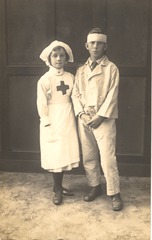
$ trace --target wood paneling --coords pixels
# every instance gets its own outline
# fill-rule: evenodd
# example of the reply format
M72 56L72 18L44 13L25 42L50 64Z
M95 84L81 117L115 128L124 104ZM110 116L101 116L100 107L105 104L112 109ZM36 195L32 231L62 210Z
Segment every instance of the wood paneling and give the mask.
M126 67L129 66L133 67L142 66L146 66L147 62L147 57L148 35L148 27L149 29L148 20L148 5L149 1L145 0L115 0L115 4L112 4L111 0L108 0L107 25L108 41L109 49L108 53L110 57L114 60L117 65Z
M119 92L119 118L117 122L117 153L119 154L131 156L137 155L138 156L143 156L144 152L144 133L145 125L144 127L145 121L144 117L145 115L145 105L146 83L146 78L142 77L121 77L120 81Z
M6 30L6 43L7 63L15 65L28 64L27 65L40 63L39 56L41 50L47 44L46 37L52 41L53 38L50 33L54 34L54 6L53 1L43 0L26 0L22 1L18 0L6 0L5 4L6 16L6 26L5 24Z
M20 76L10 76L9 79L9 90L8 94L9 98L9 107L8 105L9 113L9 122L10 144L10 148L12 152L38 152L39 150L39 120L37 115L36 102L36 94L37 90L36 89L38 76L22 76L18 75Z
M1 63L0 73L0 170L17 171L41 171L40 164L39 131L39 118L36 107L36 89L37 81L42 74L48 70L39 58L41 51L52 41L56 39L64 41L70 45L73 50L75 60L74 64L68 64L66 69L74 74L78 65L83 63L88 58L88 53L84 46L86 41L86 36L89 30L94 27L101 27L108 35L108 58L119 66L120 72L119 111L119 118L117 122L117 157L121 175L129 175L146 176L150 175L150 66L150 47L151 43L150 36L150 0L117 0L113 1L109 0L26 0L0 0L0 65ZM81 167L77 172L81 172L83 168Z
M88 56L88 53L85 48L86 38L87 35L91 28L98 26L105 30L105 24L106 2L103 0L101 1L97 0L91 1L93 0L66 0L62 1L58 0L56 2L56 38L66 42L70 45L73 51L73 53L75 57L75 62L77 63L84 62Z
M70 45L73 50L73 53L75 57L75 62L78 62L85 61L87 53L85 50L84 46L86 41L86 35L89 30L89 29L92 24L92 0L73 0L75 1L67 0L63 1L57 0L56 3L56 35L57 39L61 39L61 40L66 42ZM90 7L85 7L88 6Z

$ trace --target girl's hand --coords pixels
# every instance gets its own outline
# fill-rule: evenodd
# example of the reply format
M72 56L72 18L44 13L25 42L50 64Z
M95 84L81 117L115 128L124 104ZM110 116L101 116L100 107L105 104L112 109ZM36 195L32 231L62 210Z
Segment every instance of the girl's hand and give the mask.
M101 116L100 116L97 115L93 117L90 121L86 123L90 128L95 129L99 127L100 125L104 120L105 119Z

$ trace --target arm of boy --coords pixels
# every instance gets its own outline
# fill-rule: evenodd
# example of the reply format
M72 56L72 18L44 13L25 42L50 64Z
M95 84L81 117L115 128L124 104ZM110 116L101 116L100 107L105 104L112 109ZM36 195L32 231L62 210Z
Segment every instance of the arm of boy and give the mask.
M108 118L117 118L118 116L118 99L119 81L119 72L118 68L114 65L113 66L110 75L111 81L108 92L106 98L104 102L98 111L97 115L102 116Z

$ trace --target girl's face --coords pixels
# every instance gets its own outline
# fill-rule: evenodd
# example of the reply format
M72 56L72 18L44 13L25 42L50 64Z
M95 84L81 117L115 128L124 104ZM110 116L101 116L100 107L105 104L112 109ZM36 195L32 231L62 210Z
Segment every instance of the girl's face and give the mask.
M100 59L104 54L107 48L107 45L105 43L96 41L91 42L87 43L86 44L86 49L89 51L90 55L90 56L93 62L94 61Z
M63 68L66 62L66 58L67 58L65 50L62 48L58 48L54 50L53 50L50 55L49 59L51 64L54 68L59 69Z

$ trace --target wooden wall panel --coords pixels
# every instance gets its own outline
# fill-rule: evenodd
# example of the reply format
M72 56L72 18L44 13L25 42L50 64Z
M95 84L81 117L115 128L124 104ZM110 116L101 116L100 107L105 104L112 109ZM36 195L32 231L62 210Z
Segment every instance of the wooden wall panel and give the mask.
M56 35L57 39L64 41L70 45L73 51L73 53L75 57L75 62L77 63L84 62L88 56L88 52L85 47L86 39L86 37L89 31L93 28L97 26L100 27L105 30L105 25L106 7L105 0L99 0L101 1L96 0L92 1L93 0L66 0L62 1L58 0L56 2Z
M84 46L86 41L86 36L89 30L94 27L101 27L108 35L108 57L120 68L119 114L119 118L117 122L117 157L121 175L135 175L146 176L150 174L150 86L150 47L151 43L150 36L150 12L148 4L150 5L150 0L117 0L113 1L109 0L26 0L0 0L0 79L0 170L21 171L41 171L40 165L39 138L39 118L36 107L36 89L37 81L42 74L48 70L44 63L39 58L41 51L52 41L56 39L64 41L70 45L74 53L75 60L74 64L68 64L66 69L74 74L78 65L84 63L89 55Z
M120 66L145 66L147 63L147 55L148 37L147 39L148 31L148 12L147 14L148 6L149 1L145 0L115 0L113 4L111 0L107 0L107 7L108 8L107 15L107 25L108 41L109 49L108 53L111 58Z
M39 152L39 118L37 113L36 104L36 93L37 81L38 77L34 76L9 76L9 89L8 93L9 99L9 104L8 108L9 114L9 122L10 150L13 152Z
M2 91L3 91L2 87L3 71L2 72L4 61L4 54L3 56L4 49L2 43L3 39L2 41L4 35L3 26L4 13L4 9L2 5L2 1L1 3L0 12L0 54L1 52L0 57L0 66L1 66L0 70L1 68L0 73L0 154L2 150L2 116L1 118L2 114L2 98L3 96Z
M1 123L0 126L0 153L2 149L1 144L1 140L2 136L1 131Z
M57 0L56 3L56 35L57 39L64 41L70 45L73 51L73 53L75 57L75 62L79 62L84 61L87 54L87 52L85 49L86 35L92 25L92 1L90 0L76 0L70 1L72 0L67 0L63 1ZM85 6L89 5L89 7L88 8Z
M144 138L145 120L144 115L145 117L145 110L146 78L142 77L121 77L120 81L119 94L119 118L117 122L117 153L122 155L135 156L143 156L144 154Z
M8 64L19 64L17 65L26 64L31 64L40 63L39 56L41 49L47 44L46 37L50 38L52 33L54 32L54 10L53 1L43 0L26 0L22 1L18 0L6 0L6 37L7 37L6 41L7 47L6 45L7 59Z

